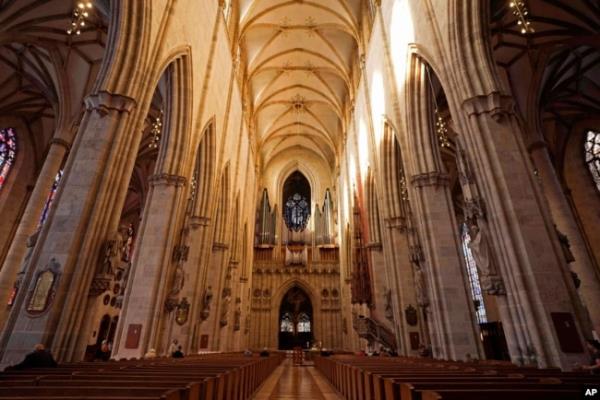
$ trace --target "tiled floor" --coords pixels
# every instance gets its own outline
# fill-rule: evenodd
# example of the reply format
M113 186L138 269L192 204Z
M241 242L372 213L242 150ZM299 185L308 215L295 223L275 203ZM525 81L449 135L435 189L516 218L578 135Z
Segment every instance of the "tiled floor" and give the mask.
M313 366L293 366L290 359L286 359L265 382L254 397L254 400L294 399L311 400L339 400L343 399L320 373Z

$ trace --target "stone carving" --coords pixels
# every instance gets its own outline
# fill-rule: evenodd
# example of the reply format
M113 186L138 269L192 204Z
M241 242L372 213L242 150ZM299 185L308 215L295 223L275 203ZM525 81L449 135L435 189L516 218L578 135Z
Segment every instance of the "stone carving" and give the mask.
M89 295L92 296L97 296L109 289L111 283L116 271L120 267L121 263L122 244L123 240L121 233L115 232L104 242L100 264L92 282L90 286Z
M405 310L405 318L408 325L412 326L416 326L418 321L417 310L411 305L409 305Z
M384 299L385 303L384 304L385 316L388 320L393 321L393 316L392 297L392 293L391 289L388 288L384 290Z
M189 314L190 305L185 296L177 306L177 312L176 310L175 320L178 325L183 325L187 322Z
M236 309L234 315L234 331L238 331L240 330L241 320L241 308L239 304L236 307Z
M181 291L183 287L185 282L185 278L183 269L181 265L177 265L174 272L174 275L172 283L170 292L170 296L176 296Z
M470 248L477 267L481 287L484 292L491 295L505 295L506 291L502 280L494 264L484 222L481 218L476 224L472 219L469 224L469 232L471 240L468 246Z
M212 290L212 286L208 286L205 292L203 297L202 308L200 315L201 320L206 320L210 314L210 309L213 296Z
M220 324L222 327L227 325L228 323L229 309L229 305L231 301L231 289L227 288L226 287L223 291L222 295L223 301L221 309L220 322Z
M426 292L424 278L422 269L419 263L413 263L414 275L414 279L416 298L418 305L423 308L428 307L429 303L428 298Z
M99 273L110 275L113 275L116 269L120 264L123 238L119 232L115 232L109 239L105 241L104 246L104 256L101 269Z
M570 248L570 243L568 237L559 230L558 229L556 225L554 225L555 231L558 237L561 247L564 256L567 263L567 264L571 263L575 261L575 258Z

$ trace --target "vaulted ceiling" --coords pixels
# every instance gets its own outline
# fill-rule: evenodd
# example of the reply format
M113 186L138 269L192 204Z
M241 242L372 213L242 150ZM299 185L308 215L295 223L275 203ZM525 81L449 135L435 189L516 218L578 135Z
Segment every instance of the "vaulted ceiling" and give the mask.
M530 129L536 128L531 118L540 118L537 122L543 131L543 138L549 145L559 170L572 126L579 120L600 114L598 99L600 95L600 5L597 0L530 0L526 2L529 11L528 18L535 32L522 34L516 18L511 11L506 0L491 0L491 41L496 62L505 75L523 115L532 125ZM556 129L542 129L546 122L556 122Z
M345 106L353 91L353 65L357 62L360 39L359 23L360 19L361 0L240 0L239 41L246 69L246 92L252 105L256 136L264 163L293 148L316 154L333 167L344 128Z
M66 31L71 24L75 2L70 0L0 0L0 115L8 115L20 118L27 126L42 122L29 130L30 139L36 152L42 155L52 135L59 112L65 113L67 118L77 118L84 97L89 91L94 81L102 59L106 42L109 7L108 0L95 0L80 35L68 35Z

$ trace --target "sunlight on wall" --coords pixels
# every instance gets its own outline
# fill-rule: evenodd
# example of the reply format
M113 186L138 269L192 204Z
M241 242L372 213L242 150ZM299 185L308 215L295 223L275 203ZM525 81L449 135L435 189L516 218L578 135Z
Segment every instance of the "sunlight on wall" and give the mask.
M370 87L371 105L373 117L373 121L375 140L377 146L380 144L383 133L383 128L382 119L385 114L386 103L385 102L385 93L382 74L379 69L375 69L373 73L372 79Z
M358 142L359 149L358 150L359 160L359 164L361 179L365 178L369 165L369 144L368 135L369 135L366 124L362 116L359 123Z
M405 83L407 64L407 45L414 42L414 29L411 12L408 0L399 0L394 3L392 11L392 16L390 33L391 53L392 59L394 66L394 72L398 86L398 90L402 90Z

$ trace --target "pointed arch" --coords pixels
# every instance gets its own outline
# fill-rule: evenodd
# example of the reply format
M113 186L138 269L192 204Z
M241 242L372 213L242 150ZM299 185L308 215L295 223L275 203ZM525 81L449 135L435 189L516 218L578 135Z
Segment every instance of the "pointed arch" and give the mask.
M219 197L217 200L217 205L215 225L214 243L222 244L226 245L227 231L227 221L230 208L229 209L230 201L230 179L229 175L230 167L229 161L223 169L220 180Z
M379 205L376 186L375 178L370 168L369 168L367 176L367 183L366 187L367 195L367 204L369 236L370 241L369 245L373 244L376 245L381 245L381 229Z
M216 162L215 116L213 116L207 123L203 130L200 142L197 149L194 170L192 179L194 184L193 209L193 215L197 217L208 219L210 212L210 205L214 178L214 170Z

